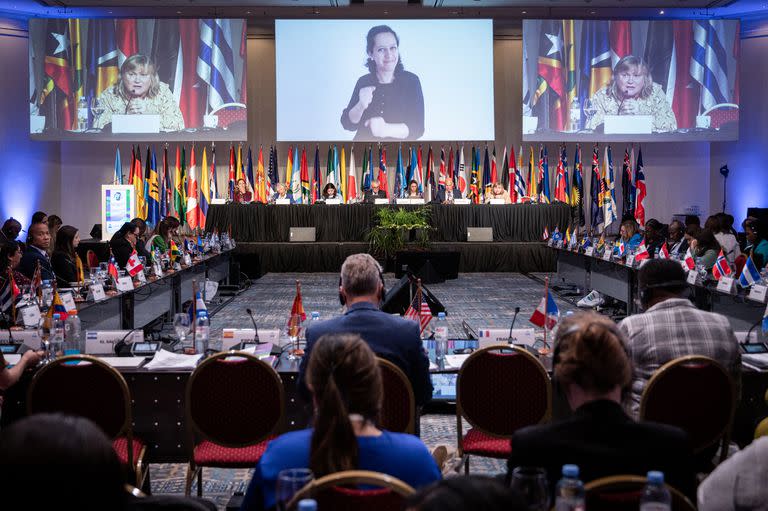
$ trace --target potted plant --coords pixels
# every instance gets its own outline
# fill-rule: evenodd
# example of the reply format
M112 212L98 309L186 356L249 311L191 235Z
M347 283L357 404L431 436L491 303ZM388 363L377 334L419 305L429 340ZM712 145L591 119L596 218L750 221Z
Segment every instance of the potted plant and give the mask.
M376 211L376 224L371 230L368 237L372 253L383 256L388 260L394 257L397 251L402 250L408 241L412 240L425 247L429 240L429 209L426 205L420 208L407 210L402 208L381 208Z

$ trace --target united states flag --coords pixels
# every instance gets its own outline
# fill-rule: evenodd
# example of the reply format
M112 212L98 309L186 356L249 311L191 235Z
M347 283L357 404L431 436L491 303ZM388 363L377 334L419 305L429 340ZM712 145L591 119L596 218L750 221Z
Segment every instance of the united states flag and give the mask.
M426 327L430 322L432 318L432 313L427 303L423 298L422 293L418 292L409 306L404 315L405 318L417 321L420 325L420 332L423 332ZM420 300L421 302L420 306L418 305ZM417 307L419 307L417 311Z

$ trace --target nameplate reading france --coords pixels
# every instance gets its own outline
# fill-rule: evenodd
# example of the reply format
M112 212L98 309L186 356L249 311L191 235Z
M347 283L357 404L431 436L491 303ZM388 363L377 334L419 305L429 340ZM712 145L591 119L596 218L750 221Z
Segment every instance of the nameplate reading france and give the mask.
M91 284L89 287L89 293L90 297L95 301L104 300L106 296L103 285L99 284Z
M768 290L768 286L762 285L753 285L749 293L748 298L761 303L765 303Z
M35 303L19 309L20 313L21 312L24 325L27 328L34 328L38 327L41 319L41 315L39 307Z
M129 276L124 276L126 277L121 277L117 280L116 287L118 291L125 292L133 291L134 288L132 280Z

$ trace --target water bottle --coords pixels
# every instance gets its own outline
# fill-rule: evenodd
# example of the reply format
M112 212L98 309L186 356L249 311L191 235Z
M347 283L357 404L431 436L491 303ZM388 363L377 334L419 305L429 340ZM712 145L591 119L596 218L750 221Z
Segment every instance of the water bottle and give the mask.
M47 309L51 307L53 299L53 289L50 280L42 280L42 292L43 308Z
M60 314L57 313L53 315L50 331L49 344L50 342L51 359L54 359L62 353L65 336L65 327L64 322L61 318Z
M199 310L197 313L197 319L195 327L195 352L198 354L204 354L208 348L210 328L210 321L206 310Z
M312 499L301 499L298 504L298 511L317 511L318 507L316 500Z
M571 105L570 112L570 132L577 132L579 129L579 125L581 117L581 108L578 99L574 98Z
M447 353L448 333L448 327L445 312L438 312L437 324L434 331L435 347L435 354L436 362L439 368L443 369L445 365L445 358Z
M585 492L583 484L579 478L579 469L577 465L567 464L562 467L562 479L558 482L556 487L555 508L556 511L585 511Z
M65 336L63 350L65 355L72 355L84 353L84 340L81 331L81 323L77 313L70 313L64 323Z
M647 474L647 483L640 499L640 511L671 511L671 496L669 491L664 484L664 476L663 472L657 471L649 471Z
M77 111L78 131L84 131L87 129L88 117L88 104L85 97L80 97L77 103Z

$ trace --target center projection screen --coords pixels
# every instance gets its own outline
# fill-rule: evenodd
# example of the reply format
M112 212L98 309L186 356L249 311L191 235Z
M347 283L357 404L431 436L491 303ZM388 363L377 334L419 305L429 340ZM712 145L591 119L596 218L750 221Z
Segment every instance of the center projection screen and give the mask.
M33 19L29 23L29 82L30 138L40 140L150 141L235 141L247 139L246 62L246 22L242 19Z
M492 20L275 20L277 113L277 140L282 141L397 141L493 140L494 136L493 49Z
M631 141L709 141L738 139L739 105L739 22L735 20L680 20L670 21L648 20L634 21L612 20L523 20L522 104L523 141L592 142Z

